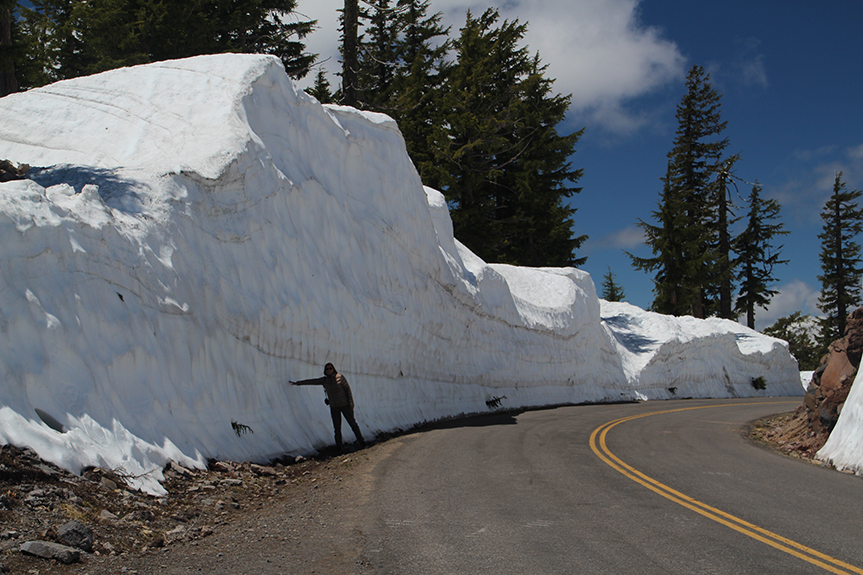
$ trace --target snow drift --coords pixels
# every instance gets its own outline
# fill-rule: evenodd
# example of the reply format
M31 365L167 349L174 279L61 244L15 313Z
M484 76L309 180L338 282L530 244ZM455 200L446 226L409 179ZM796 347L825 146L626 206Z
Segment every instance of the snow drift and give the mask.
M34 166L27 179L0 184L0 371L0 442L32 447L43 457L75 472L90 464L124 470L145 490L160 493L161 466L170 459L201 467L208 458L258 460L310 451L331 442L331 426L320 388L291 388L286 381L318 376L324 362L332 361L353 385L359 423L368 436L430 420L506 407L646 398L800 394L797 366L784 344L731 322L662 317L625 304L600 304L590 275L576 269L531 269L486 264L455 240L443 195L422 186L395 123L385 116L320 104L293 85L274 56L220 55L146 65L63 82L4 98L0 107L0 157ZM768 390L759 393L749 383L762 375Z

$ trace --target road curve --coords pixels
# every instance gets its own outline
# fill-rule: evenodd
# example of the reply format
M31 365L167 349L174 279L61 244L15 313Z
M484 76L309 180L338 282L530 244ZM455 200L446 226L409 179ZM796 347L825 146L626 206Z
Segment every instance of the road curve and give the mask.
M741 431L747 422L770 414L790 411L801 403L799 398L670 401L633 404L577 406L482 417L456 422L391 440L376 465L355 516L363 539L362 552L375 572L390 574L637 574L730 574L863 573L863 548L859 544L859 520L863 515L863 479L787 458L749 441Z

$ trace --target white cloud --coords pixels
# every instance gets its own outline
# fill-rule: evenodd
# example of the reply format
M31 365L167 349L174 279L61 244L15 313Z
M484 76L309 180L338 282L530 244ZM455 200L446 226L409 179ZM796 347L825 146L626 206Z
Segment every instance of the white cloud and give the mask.
M626 101L646 94L671 82L679 81L684 75L685 60L676 44L663 37L659 29L646 26L639 21L638 0L532 0L466 3L462 0L432 0L430 12L442 12L444 26L451 26L451 37L457 37L468 7L478 16L489 6L498 6L501 18L529 24L525 41L532 53L539 52L543 62L549 65L548 75L556 79L555 90L563 94L572 94L571 112L583 114L593 122L611 131L632 131L644 125L644 119L630 114L625 107ZM319 29L306 40L308 49L321 55L322 60L330 59L323 66L332 74L339 68L337 9L343 6L343 0L299 0L298 11L319 21Z
M756 328L760 330L770 326L778 319L792 314L797 311L802 311L803 315L820 316L821 314L817 307L817 302L820 295L820 291L800 280L796 279L777 288L779 292L772 300L768 309L756 307ZM745 322L745 317L741 319Z
M602 237L594 243L594 249L609 249L607 248L630 250L640 247L644 244L645 237L642 228L636 225L632 225Z

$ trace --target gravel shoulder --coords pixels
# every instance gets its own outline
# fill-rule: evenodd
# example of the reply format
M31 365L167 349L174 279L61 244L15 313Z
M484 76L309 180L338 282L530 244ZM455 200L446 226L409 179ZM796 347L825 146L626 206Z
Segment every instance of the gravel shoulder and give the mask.
M81 574L152 573L175 574L196 572L242 574L323 573L358 574L371 572L368 560L362 556L363 540L356 504L370 491L372 468L393 446L385 442L344 454L332 453L288 465L257 466L248 463L212 462L208 470L189 470L172 465L165 471L167 496L158 498L123 489L121 477L96 469L75 476L35 457L33 453L8 446L0 447L0 568L0 573ZM58 542L59 528L74 518L93 530L93 551L80 554L80 561L71 564L20 553L21 544L32 540Z

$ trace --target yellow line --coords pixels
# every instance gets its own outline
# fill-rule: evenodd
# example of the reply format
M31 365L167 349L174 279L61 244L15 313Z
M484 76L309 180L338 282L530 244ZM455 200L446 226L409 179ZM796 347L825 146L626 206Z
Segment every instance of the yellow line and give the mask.
M601 460L625 476L664 497L701 515L775 548L833 573L846 575L852 573L863 575L862 569L836 559L703 503L680 492L648 476L622 461L610 451L606 443L607 434L613 428L622 423L649 416L700 409L746 405L752 405L738 403L709 406L689 407L653 412L621 418L605 423L593 431L590 438L591 449Z

